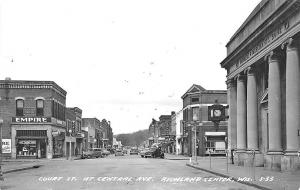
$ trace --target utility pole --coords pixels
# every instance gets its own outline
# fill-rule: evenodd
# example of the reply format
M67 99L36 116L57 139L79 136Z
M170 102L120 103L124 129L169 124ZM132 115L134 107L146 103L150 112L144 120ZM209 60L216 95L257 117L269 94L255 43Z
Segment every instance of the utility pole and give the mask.
M2 160L3 156L2 149L2 129L3 119L0 119L0 143L1 141L0 150L1 154L0 161L0 180L3 181L4 179L2 171Z

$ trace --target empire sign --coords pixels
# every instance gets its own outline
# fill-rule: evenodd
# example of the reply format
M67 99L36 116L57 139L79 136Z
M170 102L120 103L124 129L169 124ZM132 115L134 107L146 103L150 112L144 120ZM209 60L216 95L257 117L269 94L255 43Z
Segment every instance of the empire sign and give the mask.
M12 117L12 122L19 123L46 123L51 122L51 118L49 117Z

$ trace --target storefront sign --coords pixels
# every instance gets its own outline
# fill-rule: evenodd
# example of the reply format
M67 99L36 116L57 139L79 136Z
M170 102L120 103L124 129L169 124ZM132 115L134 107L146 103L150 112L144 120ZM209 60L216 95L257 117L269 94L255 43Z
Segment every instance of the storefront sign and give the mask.
M36 140L20 140L19 139L18 144L36 144Z
M19 123L44 123L51 122L51 118L49 117L12 117L12 122Z
M11 153L11 139L2 139L2 153Z

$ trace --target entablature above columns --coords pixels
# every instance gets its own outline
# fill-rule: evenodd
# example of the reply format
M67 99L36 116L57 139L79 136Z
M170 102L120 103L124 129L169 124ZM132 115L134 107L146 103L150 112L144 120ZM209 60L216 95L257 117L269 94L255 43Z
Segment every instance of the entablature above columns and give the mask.
M274 35L272 32L265 35L263 30L267 30L267 28L261 29L261 31L254 39L250 40L248 44L242 47L239 47L239 52L233 56L229 56L221 63L222 67L227 69L228 73L226 78L232 78L250 66L255 63L262 62L264 61L264 57L271 51L277 49L281 49L282 44L286 42L289 38L294 37L300 33L300 11L297 11L290 13L286 19L281 19L272 21L276 27L273 29Z

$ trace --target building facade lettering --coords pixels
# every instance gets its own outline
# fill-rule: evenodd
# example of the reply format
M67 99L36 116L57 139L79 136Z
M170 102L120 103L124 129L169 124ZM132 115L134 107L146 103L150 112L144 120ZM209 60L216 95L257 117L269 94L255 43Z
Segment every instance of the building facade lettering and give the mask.
M12 122L19 123L46 123L51 122L51 118L49 117L12 117Z

